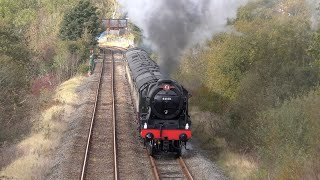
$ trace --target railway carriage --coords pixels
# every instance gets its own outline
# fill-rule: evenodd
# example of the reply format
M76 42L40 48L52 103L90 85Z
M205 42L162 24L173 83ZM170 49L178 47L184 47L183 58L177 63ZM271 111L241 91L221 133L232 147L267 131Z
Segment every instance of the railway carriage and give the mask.
M187 90L182 85L171 79L164 79L157 64L148 56L148 53L141 49L137 48L129 49L125 54L126 63L126 73L130 86L138 121L140 136L144 139L144 143L147 148L150 155L159 152L175 152L179 155L181 155L181 151L191 137L191 122L190 117L188 114L188 103L189 95Z

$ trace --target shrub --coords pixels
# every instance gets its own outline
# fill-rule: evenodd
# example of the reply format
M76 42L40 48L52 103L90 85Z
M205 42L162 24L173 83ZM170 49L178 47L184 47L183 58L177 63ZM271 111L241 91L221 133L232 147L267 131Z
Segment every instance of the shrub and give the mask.
M56 50L57 50L57 54L54 58L54 60L53 64L51 68L55 73L57 77L57 79L61 82L68 79L78 73L79 68L79 64L86 63L89 56L88 43L85 38L82 38L76 41L61 41L56 44L58 44Z
M254 153L258 150L261 156L262 168L258 175L259 180L268 176L272 179L299 178L310 179L306 174L314 174L319 175L319 137L316 132L319 128L319 114L317 108L320 102L319 91L313 91L320 83L320 53L319 49L320 35L320 29L316 33L311 30L310 21L310 15L305 1L298 0L263 1L251 2L239 9L237 18L229 21L237 32L218 34L209 41L206 48L202 51L196 51L188 55L181 64L181 72L178 73L179 81L193 92L192 105L199 106L200 110L215 112L219 114L225 122L214 131L223 131L229 146L238 151ZM211 118L210 121L215 122L215 118Z
M91 5L92 4L88 1L80 1L79 4L72 9L65 15L61 26L60 32L60 36L62 40L70 40L75 41L81 38L87 33L91 35L90 40L90 44L93 45L96 43L94 38L98 35L100 25L98 20L99 20L98 16L96 12L97 8Z
M259 125L254 132L260 143L256 145L263 160L263 170L273 175L273 179L289 177L302 177L310 172L308 168L319 168L320 166L319 160L320 154L318 150L320 147L320 136L319 132L320 126L320 116L318 108L320 107L320 89L313 91L306 96L286 101L280 107L271 109L260 113L257 121ZM311 162L317 162L314 167L310 167Z
M89 70L89 67L87 63L84 63L80 65L79 64L78 71L80 74L87 74Z
M202 57L207 61L208 67L206 73L206 84L210 89L211 92L217 93L229 100L230 111L224 114L230 118L228 123L229 127L228 140L238 147L248 149L254 149L256 141L254 131L258 126L256 119L258 113L270 108L276 107L282 104L285 100L299 96L316 86L320 81L319 73L319 68L314 65L316 60L308 55L307 50L310 46L311 36L310 26L306 20L306 15L300 11L295 12L295 7L306 8L297 0L287 5L295 14L290 16L271 13L269 8L261 8L260 5L266 2L256 2L258 7L253 8L251 3L249 8L245 8L238 10L244 15L237 19L234 23L235 28L243 34L222 34L212 39L209 44L211 49L205 52ZM277 9L277 3L270 7ZM256 14L253 16L246 16L246 14Z
M7 26L0 26L0 94L0 125L1 123L0 132L0 141L10 141L18 138L29 130L29 127L25 126L24 130L20 125L26 121L23 121L28 114L27 110L29 106L27 105L29 100L27 94L29 90L30 74L31 76L30 67L30 53L25 42L22 37L22 35L18 33L13 29Z
M202 86L191 92L192 93L192 97L190 100L191 105L199 107L200 110L203 111L209 111L214 112L220 114L222 114L227 111L228 108L227 103L228 105L228 100L224 97L214 92L211 92L207 87L203 86Z

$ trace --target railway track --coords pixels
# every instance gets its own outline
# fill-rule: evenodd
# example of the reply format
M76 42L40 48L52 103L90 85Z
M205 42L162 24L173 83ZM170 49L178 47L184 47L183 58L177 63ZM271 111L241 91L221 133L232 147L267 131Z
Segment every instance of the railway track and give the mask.
M155 159L154 157L147 155L149 158L151 165L154 177L156 180L165 179L184 179L193 180L193 178L184 161L182 157L177 158L169 157L162 158L158 159ZM122 53L128 49L112 46L111 47L107 47L121 53Z
M115 63L122 67L122 62L114 60L114 54L121 53L127 49L115 47L108 47L104 52L102 65L100 71L100 77L97 83L97 87L95 99L94 109L92 113L92 117L89 131L87 141L82 167L80 179L118 179L120 173L122 175L128 172L128 168L125 170L118 168L118 160L120 163L119 167L123 167L126 163L127 145L121 145L121 141L118 148L117 146L117 132L120 128L116 123L116 119L118 116L122 119L123 109L121 104L126 103L127 99L123 97L124 91L120 84L115 83L115 78L116 76L120 77L124 72L114 72L119 71L119 67L115 71ZM159 158L149 157L153 170L154 178L158 180L163 179L184 179L193 180L193 179L186 165L181 157L177 159L171 157ZM117 150L119 147L120 149L119 154ZM120 135L120 140L124 138ZM135 170L133 165L131 169ZM118 102L116 105L116 98Z
M92 117L87 140L86 148L84 156L83 161L80 179L118 179L118 174L116 136L116 119L115 106L114 83L114 64L113 53L112 51L107 54L105 53L108 51L104 51L102 64L100 72L100 77L98 81L95 99L95 103L94 108L92 113Z
M156 180L167 179L184 179L193 180L193 178L184 161L182 157L176 158L171 157L169 156L161 157L157 157L149 156L149 158L151 165L154 177Z

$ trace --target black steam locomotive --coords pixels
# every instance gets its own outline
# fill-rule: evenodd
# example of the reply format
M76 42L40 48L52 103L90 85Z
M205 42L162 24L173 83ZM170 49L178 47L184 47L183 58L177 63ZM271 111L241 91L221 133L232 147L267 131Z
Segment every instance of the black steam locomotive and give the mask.
M126 64L126 73L129 82L138 119L139 129L141 137L144 139L144 143L147 148L150 155L160 151L169 152L175 152L180 156L182 148L191 137L191 122L188 113L188 101L189 95L186 89L175 81L170 79L164 79L160 72L159 67L148 55L144 50L137 48L128 50L125 54Z

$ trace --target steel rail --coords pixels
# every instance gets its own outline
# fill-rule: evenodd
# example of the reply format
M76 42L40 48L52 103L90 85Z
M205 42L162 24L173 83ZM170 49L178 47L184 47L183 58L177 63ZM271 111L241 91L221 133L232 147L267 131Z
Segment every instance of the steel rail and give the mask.
M193 180L193 178L184 161L181 156L177 159L184 173L189 180Z
M177 160L182 170L184 175L185 175L188 180L193 180L193 178L184 161L181 156L180 158L179 156L179 158L177 158ZM161 179L160 176L155 160L152 156L148 155L149 156L149 161L150 159L151 166L155 180L159 180ZM148 152L146 153L148 154Z
M81 176L80 179L83 180L85 177L85 173L88 157L90 145L92 132L93 130L93 126L96 112L97 102L98 104L98 99L100 88L101 81L103 72L104 70L105 53L104 51L102 65L99 79L96 92L94 108L93 109L91 121L88 135L86 147L84 158L82 166Z
M101 82L103 71L104 73L105 54L106 52L104 51L103 61L100 75L96 92L94 108L93 107L92 117L89 130L86 148L84 159L82 166L82 170L80 180L84 180L85 176L85 174L88 158L90 147L91 142L91 138L93 130L94 118L95 120L97 106L100 89ZM112 110L113 116L112 114L113 120L113 141L114 167L114 180L118 180L118 172L117 159L116 132L116 122L115 103L114 83L114 55L112 50L111 52L112 57L111 64L111 82L112 106L113 112Z
M148 155L149 156L149 161L150 159L151 166L154 176L156 180L160 180L160 176L158 172L158 169L155 162L154 158L152 156ZM148 152L146 153L148 154Z
M113 144L114 150L113 148L114 154L114 179L117 180L118 178L117 154L116 137L116 119L115 106L115 102L114 85L114 56L113 51L111 51L112 59L112 68L111 73L112 89L112 93L113 109Z

